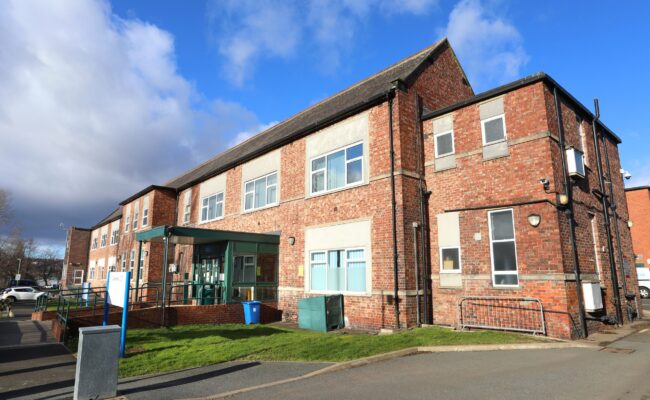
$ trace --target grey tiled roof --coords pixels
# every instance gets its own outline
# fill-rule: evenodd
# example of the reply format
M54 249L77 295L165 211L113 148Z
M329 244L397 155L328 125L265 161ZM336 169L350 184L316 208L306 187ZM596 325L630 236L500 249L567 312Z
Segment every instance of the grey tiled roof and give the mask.
M106 224L114 221L120 218L121 218L122 214L121 207L119 207L111 213L96 224L90 229L95 229Z
M195 182L209 178L237 165L305 135L325 124L332 123L350 114L355 113L381 99L396 80L407 82L418 72L420 67L438 50L448 46L448 42L445 38L417 53L346 89L316 104L280 123L225 151L195 168L165 183L164 185L178 190L189 186Z

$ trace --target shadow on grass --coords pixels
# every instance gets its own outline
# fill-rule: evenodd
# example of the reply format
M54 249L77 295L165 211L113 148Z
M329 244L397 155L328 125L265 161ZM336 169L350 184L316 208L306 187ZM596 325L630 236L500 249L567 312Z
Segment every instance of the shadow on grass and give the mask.
M166 328L150 331L139 331L135 337L130 337L132 343L145 343L153 341L182 340L189 340L217 336L232 340L246 339L256 337L262 337L280 334L289 334L292 332L272 327L260 326L242 328L222 327L216 326L213 328L206 329L178 330Z

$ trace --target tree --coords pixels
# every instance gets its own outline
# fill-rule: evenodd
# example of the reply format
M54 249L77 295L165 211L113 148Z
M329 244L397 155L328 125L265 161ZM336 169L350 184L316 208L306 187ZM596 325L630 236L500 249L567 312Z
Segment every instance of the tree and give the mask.
M38 250L36 257L30 260L27 270L31 276L37 279L42 279L45 285L49 285L49 280L55 277L60 279L63 265L63 261L54 250L48 248Z
M21 275L24 274L27 278L29 274L28 269L30 260L36 252L36 243L32 240L27 240L22 237L22 232L15 227L8 236L0 236L0 284L7 286L14 276L18 271L18 259L21 259Z
M7 191L0 189L0 227L7 224L10 218L9 195Z

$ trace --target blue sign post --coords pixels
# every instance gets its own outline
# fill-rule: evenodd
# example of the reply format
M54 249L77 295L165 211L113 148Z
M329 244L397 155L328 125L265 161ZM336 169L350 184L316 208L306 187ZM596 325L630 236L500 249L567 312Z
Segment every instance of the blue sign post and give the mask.
M130 286L131 272L115 273L113 274L109 271L107 279L106 294L104 304L104 314L103 325L106 326L108 322L109 308L109 304L121 307L123 308L120 341L120 358L123 358L125 353L125 344L127 327L128 315L129 290Z

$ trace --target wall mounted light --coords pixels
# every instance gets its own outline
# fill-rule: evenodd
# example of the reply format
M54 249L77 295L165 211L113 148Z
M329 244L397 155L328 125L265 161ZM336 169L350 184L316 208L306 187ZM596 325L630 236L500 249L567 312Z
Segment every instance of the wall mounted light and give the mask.
M289 236L288 241L288 242L292 247L295 243L295 237L291 236Z
M630 230L633 226L633 222L630 220L628 220L627 223L628 228L630 228Z
M541 216L537 214L530 214L528 217L528 222L529 222L531 226L536 227L541 223Z
M564 206L568 204L569 202L569 197L565 194L560 194L558 197L558 202L559 204Z

